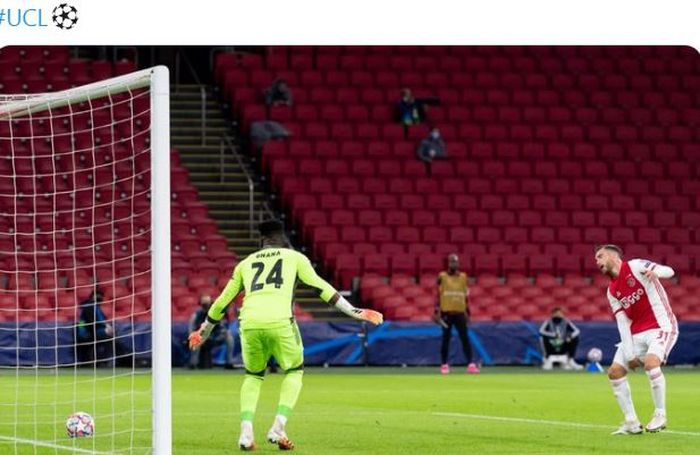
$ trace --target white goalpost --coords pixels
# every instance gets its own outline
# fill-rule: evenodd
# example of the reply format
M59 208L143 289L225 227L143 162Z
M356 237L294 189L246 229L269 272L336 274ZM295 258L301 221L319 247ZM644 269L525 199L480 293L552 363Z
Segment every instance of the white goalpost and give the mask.
M171 407L171 341L169 76L167 68L160 66L60 92L24 95L0 94L0 391L0 453L150 453L168 455L172 452ZM91 437L68 437L65 420L76 411L92 415L95 431Z

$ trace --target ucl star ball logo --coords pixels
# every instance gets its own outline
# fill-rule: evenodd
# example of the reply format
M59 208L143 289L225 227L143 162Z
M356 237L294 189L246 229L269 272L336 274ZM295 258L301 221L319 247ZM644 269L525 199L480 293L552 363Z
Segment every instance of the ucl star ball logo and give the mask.
M77 10L74 6L63 3L54 8L52 15L52 19L54 24L59 28L65 30L69 30L73 28L76 24L78 20L78 14Z

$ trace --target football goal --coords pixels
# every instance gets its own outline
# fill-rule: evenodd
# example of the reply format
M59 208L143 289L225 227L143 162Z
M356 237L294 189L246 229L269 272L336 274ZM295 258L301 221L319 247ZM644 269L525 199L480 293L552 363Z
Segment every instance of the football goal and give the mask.
M166 67L156 67L59 92L39 94L0 94L0 391L0 453L153 453L160 455L171 454L170 214L169 77ZM94 421L94 432L67 428L67 418L88 413Z

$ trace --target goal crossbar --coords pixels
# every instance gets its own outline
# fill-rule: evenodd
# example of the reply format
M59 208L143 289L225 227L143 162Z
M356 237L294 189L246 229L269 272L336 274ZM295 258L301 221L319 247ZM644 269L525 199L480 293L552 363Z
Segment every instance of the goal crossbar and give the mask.
M0 95L0 102L4 99L13 99L6 103L0 104L0 119L16 118L51 109L57 109L68 105L80 103L90 99L95 99L110 95L114 95L137 89L148 87L152 82L158 69L163 68L167 72L167 67L155 67L147 69L65 90L60 92L47 93L36 95L23 95L27 99L15 100L18 95L8 94Z

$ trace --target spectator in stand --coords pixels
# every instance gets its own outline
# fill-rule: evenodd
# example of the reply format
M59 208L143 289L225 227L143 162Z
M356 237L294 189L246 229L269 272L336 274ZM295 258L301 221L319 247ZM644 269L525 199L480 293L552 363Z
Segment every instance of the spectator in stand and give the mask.
M437 127L432 127L429 134L425 139L423 139L417 149L417 157L425 163L428 175L432 175L432 167L431 165L433 160L447 158L447 150L446 145Z
M200 348L191 352L188 368L194 369L201 365L201 368L212 368L211 350L215 347L225 343L226 347L226 356L225 369L233 369L234 338L229 329L228 318L228 313L225 313L224 317L220 323L216 326L207 340ZM203 295L200 299L200 307L191 316L189 322L189 333L198 329L205 320L212 302L210 295ZM200 363L200 354L204 353L204 355Z
M272 83L270 87L265 90L265 101L268 106L278 106L282 105L291 106L293 103L293 98L291 90L284 79L280 78L276 78Z
M543 323L539 330L545 356L543 363L543 369L547 370L551 370L554 364L558 359L562 359L561 363L563 368L568 370L573 369L579 370L583 367L576 363L574 359L579 340L580 331L571 321L564 317L563 310L559 307L554 307L551 312L551 318Z
M397 107L398 121L404 125L408 126L421 123L425 118L425 113L423 105L420 101L416 100L409 88L404 88L402 91L402 95Z

